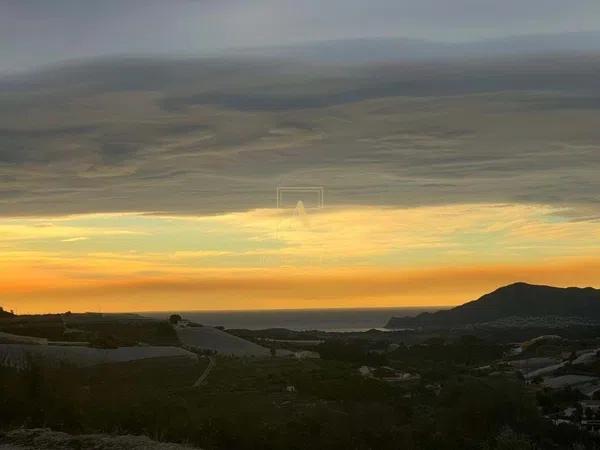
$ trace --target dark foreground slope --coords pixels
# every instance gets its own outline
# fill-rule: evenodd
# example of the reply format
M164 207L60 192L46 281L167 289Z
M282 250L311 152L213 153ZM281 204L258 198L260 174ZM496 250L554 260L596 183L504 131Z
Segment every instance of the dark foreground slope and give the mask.
M193 448L185 446L154 441L145 436L102 434L87 434L73 435L41 428L31 429L20 428L9 432L0 432L0 450L27 450L36 449L41 450L48 449L60 449L64 450L90 448L97 450L183 450Z
M600 290L589 288L560 288L545 286L532 285L524 283L516 283L498 289L475 300L449 310L421 314L415 317L393 317L385 327L392 328L419 327L448 327L482 323L515 317L549 317L579 318L592 322L600 322Z

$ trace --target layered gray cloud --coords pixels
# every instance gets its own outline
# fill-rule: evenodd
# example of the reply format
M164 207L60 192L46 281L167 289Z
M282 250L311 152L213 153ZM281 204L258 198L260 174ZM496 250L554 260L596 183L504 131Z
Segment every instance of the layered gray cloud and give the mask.
M319 40L356 38L380 36L398 36L439 41L474 40L520 34L559 33L600 29L600 4L595 0L503 0L299 0L169 0L3 0L0 4L0 72L37 66L62 60L120 54L154 53L169 54L195 54L236 47L275 46Z
M46 215L105 211L154 211L187 214L246 210L261 207L275 207L274 192L278 185L325 186L328 204L424 205L471 202L529 202L574 207L586 218L598 215L600 184L600 105L599 58L584 56L486 59L458 62L339 66L247 59L113 59L73 65L0 80L0 215Z

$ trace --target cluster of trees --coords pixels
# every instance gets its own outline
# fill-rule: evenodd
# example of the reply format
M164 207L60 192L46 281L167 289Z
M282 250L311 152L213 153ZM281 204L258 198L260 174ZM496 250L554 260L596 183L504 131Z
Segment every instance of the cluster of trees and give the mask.
M442 337L431 338L423 343L409 346L400 345L392 351L388 351L390 343L385 341L372 341L361 339L330 339L319 345L316 349L323 359L342 361L352 363L356 365L379 366L390 366L409 372L417 372L431 379L438 379L448 377L463 369L486 364L501 358L506 349L504 345L495 344L473 336L462 336L457 338L449 339Z
M451 362L457 365L476 365L496 360L502 357L506 347L474 336L465 335L457 338L451 339L443 337L436 337L428 340L421 344L410 346L401 346L393 352L392 357L417 363L421 361Z
M169 316L169 321L172 325L176 325L183 320L180 314L173 314Z
M59 315L50 315L46 316L40 316L35 319L17 317L18 319L0 322L0 331L21 335L38 337L59 341L87 341L94 347L105 348L114 348L122 346L132 346L142 342L151 345L179 345L179 341L176 333L172 326L166 321L143 320L133 321L93 322L94 321L69 322L67 328Z
M416 387L408 397L404 389L358 375L354 364L335 361L302 361L269 359L261 361L220 358L209 385L200 389L190 387L202 368L194 361L144 362L79 369L64 367L54 369L33 365L22 373L0 367L0 427L48 427L73 433L108 432L143 434L159 440L190 443L206 449L360 449L375 448L384 450L397 448L433 450L468 449L494 450L569 449L576 442L583 448L597 448L594 439L571 427L556 428L542 419L534 395L519 381L493 377L451 376L438 394ZM285 385L295 385L295 392L286 392Z
M10 317L14 315L13 311L8 311L4 310L2 306L0 306L0 318L5 317Z
M181 366L167 376L165 367L156 367L144 374L131 365L126 370L103 368L100 373L64 368L51 370L34 366L20 374L4 369L0 369L0 423L8 427L48 427L73 433L112 432L143 434L159 440L191 443L206 449L342 449L355 448L443 450L447 449L520 450L571 448L578 441L582 448L596 448L592 439L572 429L557 429L548 425L541 419L534 397L518 382L460 377L447 384L438 395L414 393L413 399L382 383L353 376L341 376L343 367L324 362L325 367L319 372L304 369L300 361L297 368L283 375L281 382L293 382L298 392L284 394L274 389L273 372L257 379L251 378L238 387L234 376L210 389L194 389L185 387L193 378L196 369ZM245 367L253 363L239 362Z
M141 342L152 345L179 345L179 341L177 337L176 333L167 321L150 321L112 322L105 322L75 323L74 326L83 331L85 336L83 340L87 340L94 346L110 348L135 345Z
M219 358L207 386L193 389L192 384L204 368L196 360L145 361L80 369L65 367L51 368L33 364L22 372L0 367L0 427L48 427L73 433L114 432L146 435L158 440L189 443L207 449L365 449L496 450L571 449L576 442L580 449L598 448L599 440L570 426L555 427L542 417L542 413L554 410L573 398L569 392L551 398L548 392L537 395L517 378L476 376L464 367L496 358L503 348L477 339L466 337L449 341L437 339L409 347L402 346L390 352L386 346L359 340L330 339L318 347L322 360ZM379 380L360 376L356 365L403 364L426 369L437 363L445 369L443 380L436 383L439 389L430 390L428 377L409 385L392 385ZM173 330L166 320L163 325Z
M362 365L375 366L384 365L388 362L386 354L374 351L370 342L362 340L330 339L318 345L315 349L323 359L342 361Z

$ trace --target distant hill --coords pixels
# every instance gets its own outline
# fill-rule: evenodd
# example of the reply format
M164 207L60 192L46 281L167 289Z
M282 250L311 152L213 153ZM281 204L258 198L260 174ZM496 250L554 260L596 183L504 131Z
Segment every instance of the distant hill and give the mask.
M600 32L573 32L567 33L513 36L505 38L481 40L477 41L449 43L406 38L365 38L309 42L295 45L254 48L230 51L231 54L240 53L247 57L256 56L329 63L356 64L386 62L436 60L447 60L467 58L487 58L507 56L552 54L593 53L600 51Z
M10 317L14 316L14 314L8 311L5 311L0 305L0 318Z
M414 317L394 317L387 322L386 328L448 327L451 327L498 321L509 318L548 317L580 318L588 322L600 321L600 290L589 288L561 288L520 283L516 283L498 289L475 300L454 308L433 313L424 313Z

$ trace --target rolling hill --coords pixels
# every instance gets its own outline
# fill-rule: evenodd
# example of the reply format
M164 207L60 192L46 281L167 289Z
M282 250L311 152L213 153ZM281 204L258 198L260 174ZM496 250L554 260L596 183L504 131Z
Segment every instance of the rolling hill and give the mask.
M568 33L520 35L494 39L487 39L463 42L440 42L398 37L363 38L309 42L295 45L249 48L231 51L227 54L283 59L297 60L335 64L364 64L382 62L418 61L435 60L448 60L470 58L494 58L521 55L592 53L600 51L600 32L571 32Z
M424 313L414 317L394 317L386 324L386 328L455 327L467 325L487 323L511 318L546 317L579 318L588 322L600 322L600 290L589 288L561 288L520 283L515 283L498 289L477 299L454 308L433 313Z

